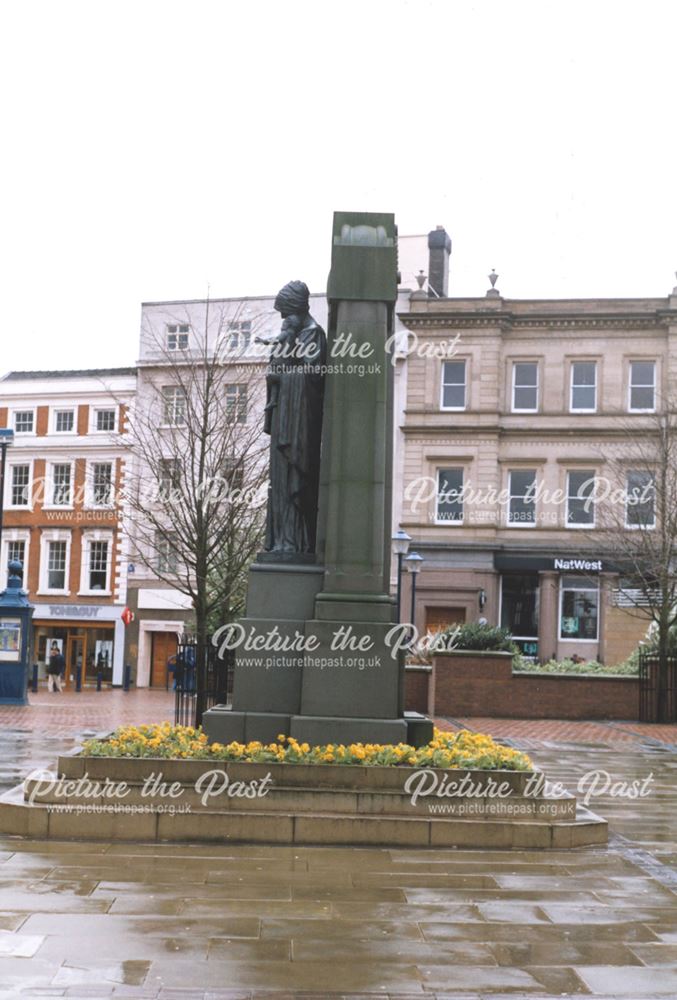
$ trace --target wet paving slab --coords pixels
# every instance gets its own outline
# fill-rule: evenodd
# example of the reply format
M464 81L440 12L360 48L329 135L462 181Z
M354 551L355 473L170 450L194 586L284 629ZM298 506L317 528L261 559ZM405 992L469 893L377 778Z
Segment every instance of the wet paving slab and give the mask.
M625 740L615 747L540 742L531 755L553 781L561 781L569 791L589 790L595 769L604 769L616 780L643 781L651 774L650 794L640 798L595 795L588 805L611 822L610 847L559 851L440 850L301 848L290 846L45 843L9 838L0 839L0 999L34 997L128 998L132 1000L318 1000L325 997L467 1000L569 996L632 1000L677 998L677 754ZM46 746L37 738L23 742L23 760L4 771L9 780L29 764L41 767L54 756L51 738Z

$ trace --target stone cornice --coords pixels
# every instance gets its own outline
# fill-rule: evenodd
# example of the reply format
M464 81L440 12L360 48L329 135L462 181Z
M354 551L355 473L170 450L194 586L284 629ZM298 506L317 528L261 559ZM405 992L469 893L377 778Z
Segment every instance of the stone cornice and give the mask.
M666 328L677 324L677 312L657 310L652 313L604 314L585 314L577 313L516 315L505 311L489 313L450 312L445 314L411 313L399 313L398 317L405 327L412 330L487 329L494 332L508 333L519 330L549 330L586 331L625 330L632 333L638 330L652 330L662 333Z

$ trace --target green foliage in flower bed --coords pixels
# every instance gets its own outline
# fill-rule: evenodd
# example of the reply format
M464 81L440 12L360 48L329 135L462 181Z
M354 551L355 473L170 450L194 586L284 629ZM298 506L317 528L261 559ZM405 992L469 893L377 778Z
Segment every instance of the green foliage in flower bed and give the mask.
M517 648L508 629L496 627L475 622L470 622L460 625L451 626L442 634L452 640L452 648L456 650L481 651L492 651L515 652Z
M595 661L577 662L568 658L559 661L552 659L543 664L536 663L526 659L520 655L515 656L513 660L513 673L586 675L587 674L605 676L637 676L639 668L637 654L632 654L626 661L612 666L605 665Z

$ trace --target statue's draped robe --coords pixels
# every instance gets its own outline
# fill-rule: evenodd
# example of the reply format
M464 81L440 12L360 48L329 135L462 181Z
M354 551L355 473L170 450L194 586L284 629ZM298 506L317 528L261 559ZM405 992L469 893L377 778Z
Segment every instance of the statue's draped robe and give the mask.
M270 482L265 549L270 552L311 553L315 552L324 374L317 370L326 362L326 342L324 332L311 316L307 315L296 339L302 347L300 356L275 357L273 352L268 402L275 403L266 426L270 433Z

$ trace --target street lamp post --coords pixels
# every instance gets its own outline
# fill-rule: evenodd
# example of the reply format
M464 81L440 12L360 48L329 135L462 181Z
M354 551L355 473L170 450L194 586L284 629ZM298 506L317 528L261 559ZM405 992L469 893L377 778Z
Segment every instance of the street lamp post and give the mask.
M424 560L422 556L415 552L411 552L404 561L410 574L412 579L411 600L411 609L410 620L412 627L415 627L415 613L416 591L416 584L417 576L421 569L421 565Z
M7 448L13 443L14 437L14 430L6 428L0 428L0 449L1 453L0 464L0 560L2 560L2 542L4 511L5 477L6 471L6 456Z
M397 623L399 624L401 620L401 593L403 562L404 557L408 551L411 538L407 533L400 528L392 537L392 545L393 551L397 558Z

